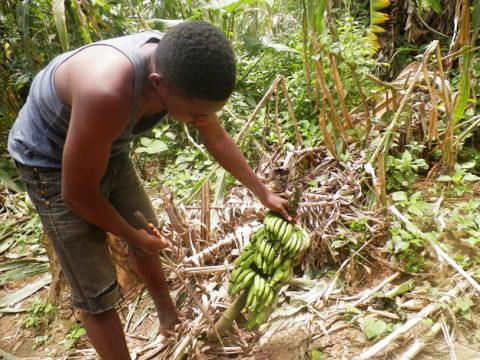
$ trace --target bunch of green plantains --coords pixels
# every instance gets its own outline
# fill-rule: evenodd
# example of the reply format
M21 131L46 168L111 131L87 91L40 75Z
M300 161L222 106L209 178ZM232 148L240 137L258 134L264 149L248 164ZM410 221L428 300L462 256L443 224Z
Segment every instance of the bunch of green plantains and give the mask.
M290 223L277 214L268 211L264 219L264 223L252 236L244 251L235 261L235 267L230 276L229 294L233 296L242 290L247 292L247 297L244 309L251 313L246 326L248 330L252 330L267 319L276 300L282 283L290 277L293 266L310 244L309 236L299 225Z

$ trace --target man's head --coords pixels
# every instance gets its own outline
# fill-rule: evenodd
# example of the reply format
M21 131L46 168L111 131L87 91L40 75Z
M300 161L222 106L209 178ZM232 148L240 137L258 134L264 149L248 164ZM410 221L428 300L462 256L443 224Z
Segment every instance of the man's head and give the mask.
M224 104L234 89L236 73L234 54L229 42L221 31L209 23L202 21L192 21L179 24L169 30L160 41L155 54L155 70L161 78L161 86L154 82L154 85L167 103L173 100L195 101L205 103L215 103L221 108L220 104ZM178 109L166 109L172 112ZM178 99L171 99L172 96Z

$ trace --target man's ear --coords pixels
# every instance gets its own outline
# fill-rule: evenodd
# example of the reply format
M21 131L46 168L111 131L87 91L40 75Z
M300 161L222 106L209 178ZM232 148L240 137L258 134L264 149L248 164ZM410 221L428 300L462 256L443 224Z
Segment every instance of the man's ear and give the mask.
M148 78L149 81L156 90L160 93L165 93L167 90L167 86L164 79L161 74L157 73L151 73Z

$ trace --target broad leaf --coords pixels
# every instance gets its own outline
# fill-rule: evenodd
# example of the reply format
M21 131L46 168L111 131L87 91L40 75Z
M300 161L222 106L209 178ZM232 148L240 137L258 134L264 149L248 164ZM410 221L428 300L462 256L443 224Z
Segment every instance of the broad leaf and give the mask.
M474 304L472 300L468 297L462 297L455 299L455 303L462 312L468 311Z
M165 143L157 139L141 138L140 142L142 146L137 147L135 150L136 153L138 153L157 154L168 150L168 148Z
M387 323L381 320L378 320L371 316L368 316L364 318L363 326L364 328L364 332L368 339L370 339L382 334L386 332L388 328L388 327Z
M440 3L440 0L427 0L432 9L439 15L441 15L443 13L443 9Z
M393 193L392 192L392 197L393 201L397 201L395 202L402 201L407 201L408 199L407 194L403 191L398 191Z

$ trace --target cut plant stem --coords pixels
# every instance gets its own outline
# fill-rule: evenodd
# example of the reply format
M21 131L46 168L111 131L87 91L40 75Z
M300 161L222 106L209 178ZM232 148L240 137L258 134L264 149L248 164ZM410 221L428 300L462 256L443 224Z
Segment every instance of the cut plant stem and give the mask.
M214 328L209 331L208 338L209 341L215 341L217 338L216 334L223 336L225 332L229 330L233 324L235 320L241 312L245 305L247 297L247 291L244 290L240 295L223 313L219 320L215 323Z

